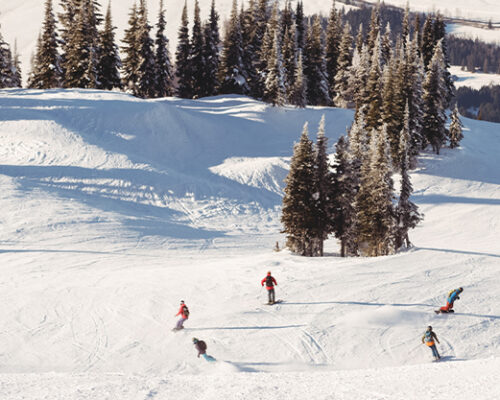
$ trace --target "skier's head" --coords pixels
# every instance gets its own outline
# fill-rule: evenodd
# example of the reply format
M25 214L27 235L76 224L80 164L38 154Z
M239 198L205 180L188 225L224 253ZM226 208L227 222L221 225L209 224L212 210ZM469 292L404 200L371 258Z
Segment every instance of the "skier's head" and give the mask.
M267 274L269 277L271 275L271 271L268 271Z
M183 300L181 300L180 303L182 305L184 305L185 304Z
M427 329L428 331L432 331L432 326L428 326Z
M461 287L457 290L461 293L463 290L463 288Z
M198 341L198 339L197 338L193 338L192 341L195 345Z

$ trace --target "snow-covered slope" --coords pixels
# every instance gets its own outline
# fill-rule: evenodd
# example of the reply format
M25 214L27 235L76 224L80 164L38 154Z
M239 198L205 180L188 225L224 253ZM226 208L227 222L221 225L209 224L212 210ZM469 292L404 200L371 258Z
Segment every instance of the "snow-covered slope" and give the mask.
M496 85L500 85L500 74L481 73L477 72L474 73L462 70L462 68L457 66L451 66L450 71L451 75L454 76L455 88L465 87L463 86L478 90L485 86Z
M309 121L312 133L324 112L330 147L352 119L351 111L335 109L276 109L244 97L231 96L192 101L173 99L146 101L116 93L74 90L37 91L0 90L0 322L0 390L3 399L84 399L107 398L133 399L156 398L301 398L306 396L322 399L416 399L426 395L438 399L460 394L463 398L486 399L499 398L500 316L498 260L500 256L500 170L498 125L465 119L466 135L461 149L423 156L413 176L415 198L426 219L410 236L416 247L408 252L381 258L340 259L334 239L327 243L327 258L307 259L271 250L276 241L283 244L279 221L282 184L294 141L298 140L304 121ZM438 334L445 363L430 365L430 351L419 342L424 329L430 323ZM269 269L278 280L277 295L286 302L273 307L264 306L265 294L259 281ZM448 290L462 285L465 289L453 315L435 315L432 310L443 304ZM184 332L171 333L179 300L184 299L192 311ZM208 351L220 361L212 366L197 358L190 339L195 336L208 342Z

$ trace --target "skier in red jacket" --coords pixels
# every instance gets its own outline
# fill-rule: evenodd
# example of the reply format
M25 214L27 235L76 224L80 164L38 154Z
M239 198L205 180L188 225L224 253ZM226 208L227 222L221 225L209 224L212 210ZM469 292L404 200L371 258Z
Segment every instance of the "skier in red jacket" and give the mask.
M178 313L174 316L181 316L179 320L177 322L176 326L173 330L180 330L184 328L183 326L184 322L188 319L189 315L189 310L187 306L185 304L183 300L181 300L180 305L180 307Z
M266 284L266 288L268 292L268 304L274 304L275 302L275 296L274 285L278 285L274 277L272 276L270 271L269 270L266 277L262 279L261 284L263 287L265 283Z

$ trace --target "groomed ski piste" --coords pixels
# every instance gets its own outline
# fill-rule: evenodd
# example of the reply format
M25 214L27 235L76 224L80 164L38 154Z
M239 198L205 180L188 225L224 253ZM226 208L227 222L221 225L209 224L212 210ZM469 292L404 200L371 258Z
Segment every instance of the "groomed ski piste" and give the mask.
M500 125L465 119L465 137L459 150L444 149L440 155L424 152L412 177L415 201L426 216L422 224L409 235L415 247L405 252L381 258L339 258L336 240L328 240L326 258L305 258L273 250L275 243L284 244L279 218L283 186L293 148L307 120L312 140L321 117L324 113L330 149L352 120L352 111L332 108L275 108L245 97L231 96L192 100L166 99L145 101L120 93L77 90L0 90L0 396L1 400L40 399L304 399L448 399L452 396L468 399L500 399ZM421 338L427 326L432 325L441 342L437 347L444 359L436 363ZM270 307L260 281L269 270L277 280L276 297L285 301ZM445 304L447 291L462 286L464 290L450 315L436 315L433 310ZM191 313L183 331L172 333L180 300L186 301ZM197 359L192 337L205 341L216 364Z

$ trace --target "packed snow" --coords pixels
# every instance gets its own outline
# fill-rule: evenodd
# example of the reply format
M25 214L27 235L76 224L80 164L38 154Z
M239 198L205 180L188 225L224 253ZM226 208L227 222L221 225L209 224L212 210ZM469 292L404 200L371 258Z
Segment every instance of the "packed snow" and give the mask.
M497 124L465 119L465 137L459 150L445 150L439 156L425 152L412 176L415 200L426 218L410 235L415 247L398 255L376 258L339 258L336 240L327 241L327 257L310 259L272 250L276 242L283 248L280 220L281 195L293 145L299 138L303 123L308 120L312 139L320 118L325 113L330 149L352 120L352 111L329 108L274 108L245 97L231 96L192 100L168 99L143 101L121 93L77 90L0 90L0 293L1 311L0 391L2 400L39 399L191 399L242 398L285 399L309 397L319 399L390 399L457 396L476 399L500 398L500 282L498 273L500 221L500 137ZM443 362L432 364L430 351L421 342L422 333L430 323L439 337ZM284 303L269 307L260 281L269 269L278 280L277 295ZM433 310L444 304L448 290L461 286L465 289L453 315L436 315ZM172 332L181 298L192 311L184 332ZM211 364L197 358L191 337L203 339L218 362Z

